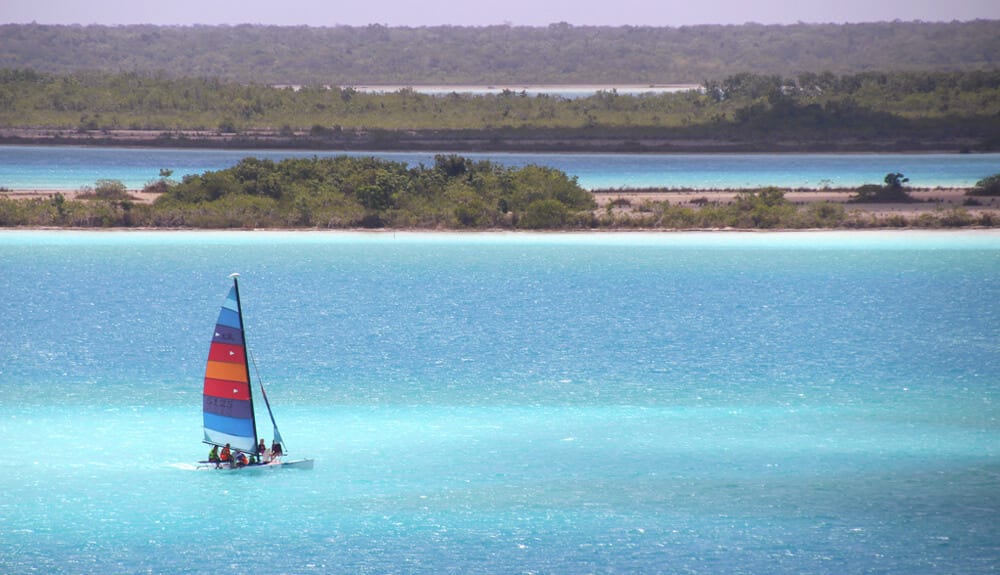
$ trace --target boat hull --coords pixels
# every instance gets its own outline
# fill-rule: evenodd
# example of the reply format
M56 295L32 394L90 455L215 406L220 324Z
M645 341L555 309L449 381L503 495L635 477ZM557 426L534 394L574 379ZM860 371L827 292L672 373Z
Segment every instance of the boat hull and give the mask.
M299 469L312 469L314 464L314 459L298 459L296 460L286 460L240 466L231 466L227 463L216 464L208 461L200 461L197 466L197 469L227 471L261 471L290 468Z

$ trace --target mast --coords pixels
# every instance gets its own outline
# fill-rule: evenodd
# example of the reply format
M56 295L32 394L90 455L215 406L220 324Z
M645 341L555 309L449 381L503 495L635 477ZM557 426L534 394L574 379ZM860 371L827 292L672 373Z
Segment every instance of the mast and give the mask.
M246 340L246 333L243 318L242 307L239 292L238 281L239 273L234 273L229 276L233 279L237 310L237 314L239 318L241 338L244 349L244 366L246 370L248 383L249 399L251 421L254 435L253 440L253 448L255 454L259 441L257 434L255 414L253 403L253 399L252 384L249 383L250 378L249 351Z

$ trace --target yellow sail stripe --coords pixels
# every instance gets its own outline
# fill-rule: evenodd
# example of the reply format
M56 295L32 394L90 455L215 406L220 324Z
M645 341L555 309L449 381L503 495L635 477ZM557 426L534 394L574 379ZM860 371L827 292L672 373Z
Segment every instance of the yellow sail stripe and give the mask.
M249 382L247 372L244 364L213 361L208 361L206 369L205 377L215 379L237 382Z

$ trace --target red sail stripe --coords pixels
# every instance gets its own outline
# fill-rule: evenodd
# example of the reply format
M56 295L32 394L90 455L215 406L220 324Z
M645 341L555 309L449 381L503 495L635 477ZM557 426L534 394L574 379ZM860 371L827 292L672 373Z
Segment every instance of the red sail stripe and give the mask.
M204 382L204 395L222 398L240 400L250 400L250 388L249 383L228 381L206 378Z
M211 343L208 360L211 361L217 361L231 363L245 364L244 348L239 345L235 345L220 343Z

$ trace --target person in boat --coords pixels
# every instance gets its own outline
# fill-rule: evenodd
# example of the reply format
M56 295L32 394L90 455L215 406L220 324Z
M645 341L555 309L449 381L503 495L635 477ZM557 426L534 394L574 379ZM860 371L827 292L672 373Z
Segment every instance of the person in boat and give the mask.
M231 454L230 445L228 442L224 447L219 455L220 462L231 462Z
M236 457L236 466L241 467L248 465L249 461L245 453L239 451Z
M213 445L208 456L208 461L212 463L220 463L220 457L218 451L218 446Z
M281 443L277 441L272 442L270 455L272 460L274 460L282 456L283 452Z
M261 438L257 447L257 457L259 462L265 463L269 460L268 453L265 441L263 438Z

